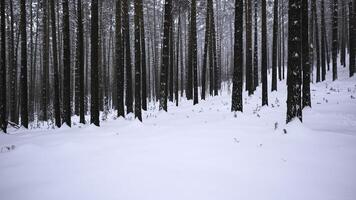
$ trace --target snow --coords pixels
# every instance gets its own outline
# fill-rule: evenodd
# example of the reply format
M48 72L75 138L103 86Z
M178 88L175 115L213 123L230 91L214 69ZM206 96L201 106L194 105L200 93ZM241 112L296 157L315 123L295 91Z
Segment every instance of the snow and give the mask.
M108 200L181 200L185 199L226 200L246 199L253 200L302 200L352 200L356 198L356 77L347 78L348 69L344 68L339 71L341 79L335 82L328 81L312 85L312 107L303 111L304 123L296 121L286 125L286 91L285 82L279 82L278 92L269 93L269 107L261 107L261 87L251 98L244 92L244 113L231 113L231 97L226 85L223 94L218 97L211 97L195 106L189 101L183 100L178 108L169 103L169 113L159 112L157 105L150 105L150 111L144 113L144 123L127 119L114 119L114 114L109 115L109 119L102 123L100 128L89 125L69 127L54 130L45 128L29 130L12 130L10 135L0 134L0 199L13 200L27 199L76 200L80 199L93 200L103 199ZM73 118L77 125L78 118Z

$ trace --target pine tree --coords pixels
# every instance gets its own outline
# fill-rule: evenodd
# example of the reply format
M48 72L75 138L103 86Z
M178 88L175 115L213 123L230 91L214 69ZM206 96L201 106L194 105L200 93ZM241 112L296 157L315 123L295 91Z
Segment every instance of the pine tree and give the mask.
M99 39L98 18L98 0L92 0L91 3L91 57L91 123L97 126L100 126L99 115L99 90L98 63L98 43Z
M337 64L338 46L338 0L333 0L333 7L332 14L333 12L332 21L332 61L333 59L332 68L333 79L334 81L338 78L337 69Z
M126 102L127 113L133 113L133 99L132 74L132 70L130 41L130 33L129 29L130 25L129 24L129 0L123 0L123 6L122 4L123 12L123 30L125 50L126 66L126 99L125 104Z
M311 107L310 88L310 72L309 51L309 40L308 33L309 35L308 29L309 25L308 24L308 0L302 0L302 4L301 11L302 9L301 28L302 37L301 42L302 45L301 50L301 55L303 71L303 108L306 107Z
M246 91L247 89L249 95L252 95L253 93L253 79L254 81L253 75L252 56L252 9L251 0L247 0L245 1L246 5L246 12L245 10L246 16L246 62Z
M294 22L289 24L288 33L289 33L288 40L288 63L287 82L288 86L287 109L287 123L291 122L295 117L302 121L301 88L301 71L302 73L301 60L302 50L301 46L302 42L301 31L302 26L301 11L302 0L289 0L289 22Z
M6 105L7 107L6 100L7 91L6 80L6 38L5 34L6 30L5 15L5 1L0 1L0 54L0 105L0 129L5 133L7 133L7 116Z
M83 31L82 2L81 0L77 0L77 32L76 59L76 82L75 80L76 88L76 92L75 96L76 100L76 110L78 105L78 107L80 119L80 123L85 124L85 111L84 106L85 108L84 97L85 94L84 91L84 46Z
M159 109L167 112L167 89L168 85L167 84L168 76L169 58L169 40L170 30L172 19L171 21L172 15L171 11L172 7L172 0L165 0L164 8L164 12L163 31L164 31L163 36L162 42L163 42L162 56L160 80L160 102Z
M235 31L234 52L234 62L233 83L232 104L232 111L235 112L239 111L243 112L242 88L243 90L243 60L242 56L243 52L243 0L236 0L235 3Z
M53 79L54 85L54 111L55 123L58 128L61 127L61 120L60 101L59 82L58 60L57 43L56 19L56 15L55 2L50 0L51 23L52 33L52 45L53 61L54 81Z
M278 0L275 0L274 3L274 9L273 28L273 42L272 57L273 55L272 62L272 91L277 91L277 47L278 29Z
M191 45L192 48L191 51L192 66L191 67L193 70L193 76L194 74L193 81L193 105L198 104L198 79L197 52L197 39L196 20L196 0L192 0L191 3L191 31L190 40L192 44Z
M135 45L135 95L135 118L137 118L141 121L142 121L141 100L141 70L142 64L141 60L142 56L141 47L141 31L140 33L141 27L140 23L141 15L140 17L141 13L140 8L141 0L135 0L134 3L135 12L134 15Z
M125 117L124 102L124 59L122 29L122 21L121 17L122 9L122 0L116 0L116 31L115 48L116 46L115 53L116 73L117 93L117 103L116 107L118 111L118 117Z
M266 9L266 0L262 0L262 65L261 69L262 87L262 106L268 105L268 94L267 75L267 27Z

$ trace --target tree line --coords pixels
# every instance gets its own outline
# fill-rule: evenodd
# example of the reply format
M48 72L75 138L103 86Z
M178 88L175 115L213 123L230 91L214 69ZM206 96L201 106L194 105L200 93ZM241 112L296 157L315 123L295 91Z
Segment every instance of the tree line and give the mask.
M157 106L161 110L168 111L168 103L173 102L177 107L182 97L192 100L194 105L211 96L219 96L223 90L232 91L232 112L243 112L243 91L247 91L248 95L253 95L260 85L262 90L262 106L268 106L268 93L278 90L278 82L287 79L288 94L287 103L287 123L296 118L302 119L302 108L311 106L310 83L325 81L327 71L331 70L332 80L338 79L338 63L343 67L349 67L349 75L354 76L356 62L355 58L356 40L353 33L356 29L356 0L345 1L331 0L260 0L146 0L56 0L5 0L0 2L0 127L4 133L9 125L15 127L34 128L46 123L60 128L63 124L72 126L72 116L77 115L81 124L90 123L100 126L100 121L106 120L109 112L116 111L118 117L133 117L143 121L142 113ZM269 73L272 79L270 89L267 81ZM86 115L90 115L90 121L85 120Z

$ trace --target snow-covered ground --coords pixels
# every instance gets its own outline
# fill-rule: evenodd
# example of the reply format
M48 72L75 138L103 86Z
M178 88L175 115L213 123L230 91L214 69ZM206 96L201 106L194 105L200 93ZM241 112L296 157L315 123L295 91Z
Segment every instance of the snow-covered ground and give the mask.
M244 113L234 114L230 112L231 96L227 89L221 96L208 99L193 107L191 101L183 101L177 109L173 104L169 106L169 113L159 112L151 106L151 111L144 113L144 124L131 120L109 118L100 128L87 125L80 127L76 125L71 129L65 127L57 130L40 129L12 131L10 135L0 134L0 141L0 199L7 200L81 200L220 200L295 200L356 200L356 77L347 79L347 69L340 69L340 80L335 82L329 81L312 85L312 108L304 111L304 123L294 122L286 126L286 91L285 82L279 82L279 92L269 93L269 107L261 108L260 87L254 96L244 98Z

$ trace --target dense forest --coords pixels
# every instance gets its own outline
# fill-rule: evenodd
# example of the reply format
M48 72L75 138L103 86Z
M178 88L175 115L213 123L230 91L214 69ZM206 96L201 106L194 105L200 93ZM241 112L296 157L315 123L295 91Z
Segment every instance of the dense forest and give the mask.
M303 108L312 106L310 83L326 81L328 70L332 74L332 80L338 80L338 67L348 67L350 78L354 75L356 68L356 0L209 0L7 0L1 0L0 5L0 128L6 134L8 126L19 128L34 128L46 125L60 127L64 124L72 126L72 116L78 116L82 124L90 123L100 126L100 122L107 119L108 114L115 112L117 117L134 118L144 122L143 111L157 109L169 112L167 104L174 103L178 108L183 97L195 104L212 96L219 96L223 90L232 93L231 112L243 112L243 94L254 95L258 87L262 88L261 106L269 106L269 93L280 90L277 83L286 79L288 96L286 119L287 123L296 118L303 119ZM272 81L268 82L270 76Z

